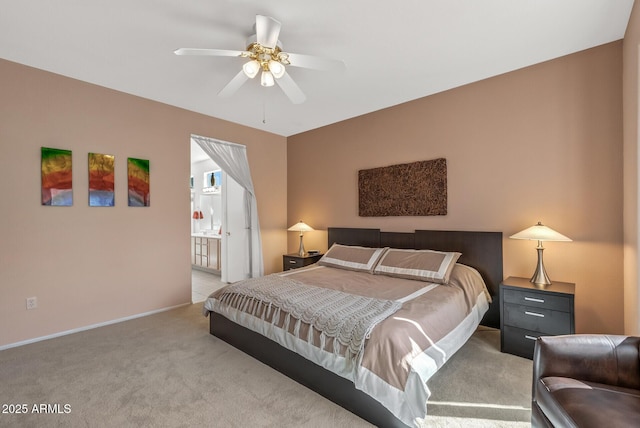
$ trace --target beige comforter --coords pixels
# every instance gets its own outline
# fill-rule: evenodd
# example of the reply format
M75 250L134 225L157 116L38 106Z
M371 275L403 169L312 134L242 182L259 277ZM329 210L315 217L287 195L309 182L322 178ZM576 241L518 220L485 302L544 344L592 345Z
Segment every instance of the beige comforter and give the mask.
M247 327L266 335L319 364L355 382L356 386L374 397L408 425L426 414L426 403L429 393L426 382L435 372L472 334L488 307L489 295L479 273L471 268L459 264L454 268L449 284L443 285L315 265L282 273L280 276L318 287L322 287L355 295L402 302L402 307L393 314L373 328L366 343L360 365L354 366L347 360L331 356L324 349L333 349L332 343L324 343L320 332L313 328L310 344L292 338L295 324L298 336L307 338L309 327L307 323L286 322L286 328L273 328L267 325L283 327L288 315L279 311L277 319L257 319L248 313L264 313L254 307L230 307L220 302L220 297L233 291L233 284L212 294L205 304L205 312L216 311Z

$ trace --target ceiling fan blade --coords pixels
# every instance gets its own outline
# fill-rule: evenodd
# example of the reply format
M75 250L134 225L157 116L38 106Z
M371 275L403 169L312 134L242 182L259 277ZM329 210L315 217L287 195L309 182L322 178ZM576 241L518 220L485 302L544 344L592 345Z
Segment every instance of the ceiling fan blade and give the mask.
M207 56L224 56L237 57L243 55L244 51L231 50L213 49L186 48L185 48L181 48L174 51L174 54L179 55L184 55Z
M248 78L242 69L218 94L218 96L223 97L229 97L235 93L248 79Z
M291 66L320 70L339 71L344 71L346 67L345 63L340 60L322 58L308 55L289 53L287 51L288 58Z
M291 101L291 102L295 104L299 104L305 101L306 97L305 95L287 72L285 71L284 75L281 78L275 79L276 82Z
M281 23L278 21L270 17L261 15L256 15L256 39L258 43L265 47L271 48L275 48L277 44L281 27Z

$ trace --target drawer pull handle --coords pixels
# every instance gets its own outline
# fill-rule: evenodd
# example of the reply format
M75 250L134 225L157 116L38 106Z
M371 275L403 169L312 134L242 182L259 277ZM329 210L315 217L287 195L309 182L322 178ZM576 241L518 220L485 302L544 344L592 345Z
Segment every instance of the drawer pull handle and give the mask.
M291 264L295 264L298 263L294 260L289 260L289 263Z
M529 297L524 297L524 300L539 303L544 303L544 299L541 299Z
M526 339L533 340L535 341L537 338L533 336L527 335L524 336Z
M525 311L526 316L527 315L539 317L543 318L546 316L543 314L533 312Z

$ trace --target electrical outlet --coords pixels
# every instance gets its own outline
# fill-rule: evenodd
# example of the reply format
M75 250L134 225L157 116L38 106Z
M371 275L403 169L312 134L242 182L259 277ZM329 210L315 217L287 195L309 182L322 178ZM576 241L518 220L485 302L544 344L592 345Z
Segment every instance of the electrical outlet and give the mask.
M26 308L27 310L36 309L37 307L37 297L30 297L26 299Z

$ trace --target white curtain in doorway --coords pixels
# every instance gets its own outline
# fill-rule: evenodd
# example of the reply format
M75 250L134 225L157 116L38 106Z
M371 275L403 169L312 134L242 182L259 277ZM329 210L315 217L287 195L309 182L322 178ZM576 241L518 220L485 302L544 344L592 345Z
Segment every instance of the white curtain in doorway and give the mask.
M244 188L244 192L246 227L249 231L249 270L250 277L258 277L264 275L261 238L255 193L251 177L245 146L200 136L192 135L192 141L196 142L213 161L240 185Z

